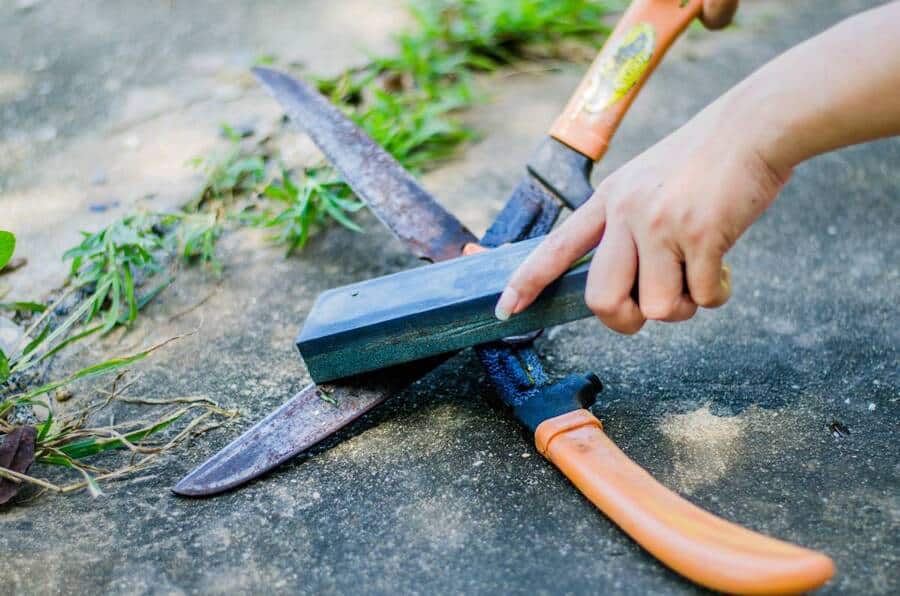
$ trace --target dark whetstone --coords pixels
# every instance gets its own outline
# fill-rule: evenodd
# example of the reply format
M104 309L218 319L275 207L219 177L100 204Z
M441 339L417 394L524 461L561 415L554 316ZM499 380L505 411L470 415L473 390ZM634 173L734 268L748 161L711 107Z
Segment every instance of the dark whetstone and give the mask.
M508 277L543 238L536 238L477 254L426 266L326 291L318 297L297 340L297 345L314 381L320 383L460 349L584 318L592 315L584 303L583 295L589 264L585 262L569 271L545 290L527 310L503 322L494 318L494 308Z

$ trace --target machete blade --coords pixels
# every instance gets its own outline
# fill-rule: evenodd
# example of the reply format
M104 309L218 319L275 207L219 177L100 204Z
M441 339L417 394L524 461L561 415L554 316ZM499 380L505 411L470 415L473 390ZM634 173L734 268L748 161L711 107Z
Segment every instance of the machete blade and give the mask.
M172 490L177 494L188 496L203 496L219 493L249 481L311 446L358 417L385 399L388 394L373 387L369 392L363 389L352 392L342 392L337 406L323 400L319 387L311 384L186 476Z
M207 496L223 492L252 480L319 442L344 427L407 386L447 359L449 355L396 367L322 386L310 384L273 412L258 422L235 440L185 476L172 490L177 494L185 496Z
M369 207L372 211L408 248L415 256L435 262L458 257L465 244L478 241L457 219L440 205L394 158L316 90L286 74L266 68L257 67L252 70L258 79L280 103L292 120L301 126L353 190Z

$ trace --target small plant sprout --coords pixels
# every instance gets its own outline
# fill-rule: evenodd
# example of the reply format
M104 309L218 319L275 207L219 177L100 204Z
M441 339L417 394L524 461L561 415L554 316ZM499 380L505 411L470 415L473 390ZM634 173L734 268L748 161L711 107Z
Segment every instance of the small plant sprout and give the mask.
M359 233L363 230L348 216L364 207L363 203L356 199L346 184L337 179L330 168L308 168L303 171L303 178L298 182L294 181L290 172L284 169L280 180L275 180L266 187L263 194L277 205L273 213L267 213L256 219L256 225L279 230L274 241L286 245L288 254L305 246L312 232L330 220L334 221L351 230Z
M141 307L156 293L155 289L142 296L136 292L136 275L140 281L162 271L162 266L159 260L166 247L162 236L154 227L156 218L140 215L133 215L121 219L95 233L83 233L82 243L64 253L63 258L72 261L70 273L73 286L89 290L89 296L84 323L88 323L98 316L103 318L102 332L106 333L119 323L129 324L135 320ZM165 282L159 288L169 284Z
M188 212L196 211L207 202L226 201L253 190L265 179L266 156L254 154L242 145L243 135L231 126L224 124L221 127L222 134L229 143L226 148L207 157L195 157L187 163L200 170L205 178L203 187L194 200L187 204L184 210Z

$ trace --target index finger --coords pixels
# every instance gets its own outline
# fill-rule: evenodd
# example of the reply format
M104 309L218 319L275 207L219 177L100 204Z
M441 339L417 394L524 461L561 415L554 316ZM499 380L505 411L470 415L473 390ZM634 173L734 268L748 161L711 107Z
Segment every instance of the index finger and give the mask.
M602 237L605 220L605 208L598 196L594 195L555 230L550 233L526 259L511 276L495 308L495 314L498 319L505 320L514 314L522 312L535 300L542 290L565 272L577 260L597 245Z

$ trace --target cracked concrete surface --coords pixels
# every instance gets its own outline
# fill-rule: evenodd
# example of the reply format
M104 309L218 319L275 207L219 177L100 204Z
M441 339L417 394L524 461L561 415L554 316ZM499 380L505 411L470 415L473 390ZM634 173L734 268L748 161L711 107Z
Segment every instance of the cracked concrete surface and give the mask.
M109 338L58 363L57 372L123 348L199 327L200 331L143 362L133 394L160 397L203 393L244 412L239 422L208 435L139 476L106 485L104 498L50 496L0 509L0 580L11 593L387 593L694 593L701 591L656 563L593 508L535 449L497 402L474 356L465 352L323 444L247 487L210 500L184 500L168 492L179 478L309 381L291 342L318 291L415 264L370 215L362 215L365 237L334 228L289 260L258 231L238 231L222 240L227 274L219 285L198 270L185 270L130 334ZM733 251L734 297L726 307L677 326L651 325L632 338L614 335L594 321L557 328L538 341L552 375L595 370L607 385L595 410L612 439L662 482L728 520L829 553L839 571L824 593L897 593L900 508L897 455L899 242L900 141L888 140L826 155L800 167L781 198ZM82 229L94 229L136 207L166 208L186 201L199 182L183 161L214 146L219 122L269 124L280 111L246 76L246 64L266 53L330 73L364 59L360 47L384 49L404 19L399 3L335 2L130 2L45 0L24 13L8 3L0 8L0 225L17 232L28 266L3 279L17 299L36 299L59 283L66 272L58 257ZM692 33L677 46L637 102L596 175L604 175L683 122L723 90L784 49L874 2L745 2L739 28L718 34ZM484 136L454 161L427 175L423 182L476 231L484 230L521 174L521 166L577 81L584 66L564 65L553 71L496 74L481 81L491 100L465 116ZM830 432L834 420L850 429L844 437ZM102 214L88 210L92 203L116 204Z

